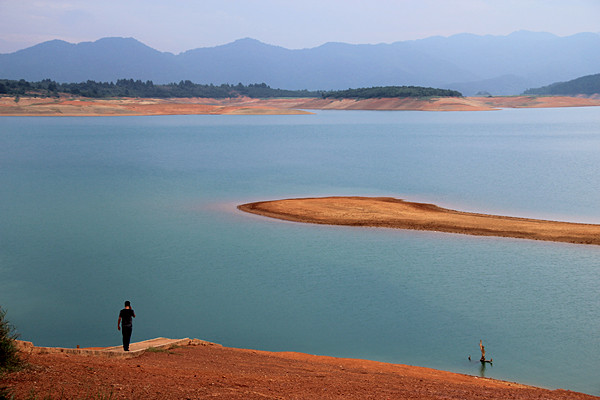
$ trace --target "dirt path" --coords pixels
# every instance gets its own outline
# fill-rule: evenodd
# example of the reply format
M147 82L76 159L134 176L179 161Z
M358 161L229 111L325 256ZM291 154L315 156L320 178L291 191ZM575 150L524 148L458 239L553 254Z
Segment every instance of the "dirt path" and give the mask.
M238 206L240 210L269 217L298 222L337 225L382 227L434 231L484 236L496 236L584 244L600 245L600 225L550 221L463 212L443 208L430 204L417 203L391 198L380 197L376 198L364 197L327 197L278 200L252 203Z
M206 342L196 341L190 345L158 351L146 352L135 358L111 358L67 353L39 354L33 353L25 356L29 365L26 369L9 375L0 382L0 386L8 386L19 399L84 399L88 398L177 400L184 399L304 399L516 399L598 399L592 396L561 390L553 391L516 384L417 367L360 360L345 359L296 353L278 353L228 348Z
M95 356L114 358L129 358L136 357L150 350L151 351L169 348L174 346L187 345L191 343L199 344L198 339L190 340L189 338L177 339L163 338L161 337L133 343L130 344L129 351L125 352L121 345L110 347L78 348L70 348L48 347L42 347L36 346L31 342L17 340L16 342L18 347L23 354L57 354L62 353L67 354Z

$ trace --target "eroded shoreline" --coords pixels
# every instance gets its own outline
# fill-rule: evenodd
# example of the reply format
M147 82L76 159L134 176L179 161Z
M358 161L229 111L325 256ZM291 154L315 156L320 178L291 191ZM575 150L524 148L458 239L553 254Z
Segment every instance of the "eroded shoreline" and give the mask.
M387 197L352 197L299 198L257 202L239 205L237 209L267 217L296 222L335 225L390 228L441 232L482 236L492 236L594 245L600 245L600 225L523 218L465 212L442 208L432 204L418 203Z
M577 107L600 106L600 99L595 97L539 96L464 97L411 98L341 99L302 98L292 98L258 99L242 97L223 99L189 98L156 99L148 98L128 98L100 99L68 97L52 98L37 98L29 97L19 98L0 96L0 116L141 116L164 115L280 115L311 114L308 110L354 110L405 111L487 111L505 108L524 108Z

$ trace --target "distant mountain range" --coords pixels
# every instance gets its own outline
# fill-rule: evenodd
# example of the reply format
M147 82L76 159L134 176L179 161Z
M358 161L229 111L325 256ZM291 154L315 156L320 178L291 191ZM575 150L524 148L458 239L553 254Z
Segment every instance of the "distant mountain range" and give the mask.
M469 34L397 42L389 44L359 45L332 43L309 49L292 50L263 43L253 39L241 39L225 45L191 50L176 55L155 50L132 38L104 38L96 41L73 44L58 40L49 41L10 54L0 54L0 78L36 81L48 78L58 82L113 81L130 78L157 83L168 83L189 80L195 83L208 84L266 83L272 87L290 89L331 90L377 86L394 86L415 85L457 90L466 95L487 92L494 95L520 94L525 90L600 72L600 34L583 33L561 38L552 34L520 31L506 36L481 36Z

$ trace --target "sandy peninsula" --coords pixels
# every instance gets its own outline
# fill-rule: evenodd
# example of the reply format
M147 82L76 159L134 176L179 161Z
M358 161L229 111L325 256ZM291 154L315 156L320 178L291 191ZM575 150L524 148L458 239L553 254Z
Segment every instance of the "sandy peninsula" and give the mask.
M268 217L298 222L335 225L380 227L443 232L483 236L495 236L571 243L600 245L600 225L542 220L463 212L439 207L432 204L410 202L399 199L383 197L326 197L322 198L304 198L257 202L237 206L240 210Z
M338 110L419 111L487 111L508 108L588 107L593 106L600 106L600 98L594 97L540 96L471 97L409 98L345 99L297 98L258 99L245 97L221 99L193 98L160 99L132 98L98 99L69 97L49 98L25 97L18 99L0 96L0 116L141 116L164 115L284 115L311 114L310 110Z
M5 386L19 399L151 399L169 400L192 399L225 399L229 400L280 399L318 400L337 399L351 400L374 399L548 399L598 399L596 397L566 390L549 390L508 382L405 365L286 352L280 353L230 348L206 342L194 340L190 344L150 351L133 357L109 357L93 355L60 353L33 353L24 355L27 365L23 370L9 374L0 379L0 388Z

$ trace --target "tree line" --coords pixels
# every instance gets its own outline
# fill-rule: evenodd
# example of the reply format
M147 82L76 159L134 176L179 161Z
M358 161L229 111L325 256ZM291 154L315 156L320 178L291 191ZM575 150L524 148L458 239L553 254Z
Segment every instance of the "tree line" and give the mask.
M323 92L321 97L328 98L350 98L359 99L382 98L411 98L434 97L463 97L462 93L453 90L414 86L387 86L383 87L377 87L353 89L335 91Z
M320 97L321 92L302 90L296 90L274 89L264 83L244 85L240 83L236 85L224 84L217 86L210 84L197 84L187 80L178 83L156 84L149 80L145 81L129 79L120 79L115 82L98 82L91 80L79 83L60 83L47 79L37 82L30 82L23 80L0 80L0 95L57 97L62 94L94 98L129 97L150 98L186 98L190 97L211 98L225 98L245 96L253 98L309 97Z
M228 84L215 85L211 84L197 84L187 80L183 80L178 83L156 84L149 80L145 81L129 79L120 79L115 82L98 82L91 80L78 83L59 83L49 79L36 82L29 82L25 80L12 80L0 79L0 95L19 96L56 97L62 94L67 95L95 98L133 97L142 98L188 98L192 97L207 98L228 98L245 96L253 98L351 98L358 99L381 98L436 97L463 97L460 92L452 90L413 86L389 86L330 91L289 90L272 88L265 83L244 85L240 82L236 85Z

